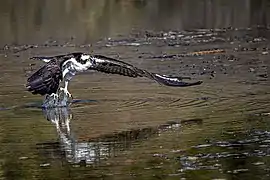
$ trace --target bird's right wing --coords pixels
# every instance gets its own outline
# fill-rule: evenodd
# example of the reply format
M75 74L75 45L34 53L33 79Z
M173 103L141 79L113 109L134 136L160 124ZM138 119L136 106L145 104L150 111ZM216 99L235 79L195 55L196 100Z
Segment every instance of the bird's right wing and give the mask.
M92 56L91 57L92 62L91 60L92 66L88 69L99 71L104 73L115 74L132 77L146 77L150 78L154 75L153 74L144 70L139 69L132 65L115 59L100 55L94 55Z
M167 86L182 87L198 85L202 83L202 81L190 82L183 82L181 77L170 77L149 72L145 70L140 69L132 65L115 59L100 55L92 55L91 58L92 62L91 60L92 65L89 69L98 71L106 73L117 74L136 78L137 77L146 77L150 79L154 80L159 83Z
M62 78L62 74L59 64L56 60L51 60L32 75L27 79L27 83L26 86L27 90L33 93L34 94L40 94L42 95L55 93L58 89L60 81Z
M154 74L155 80L160 83L168 86L181 87L185 87L190 86L199 85L203 83L203 81L187 82L181 80L186 79L192 79L188 77L168 77L164 75Z

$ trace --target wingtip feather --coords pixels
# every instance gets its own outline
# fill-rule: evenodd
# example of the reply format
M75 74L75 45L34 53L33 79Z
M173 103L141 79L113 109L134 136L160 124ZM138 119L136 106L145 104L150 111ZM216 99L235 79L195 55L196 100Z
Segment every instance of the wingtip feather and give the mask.
M157 74L155 74L155 80L158 82L164 84L162 85L177 87L185 87L199 85L203 83L203 81L199 80L201 81L191 82L185 82L180 79L182 79L184 78L179 77L170 77L164 76ZM186 79L185 77L184 80L185 79Z

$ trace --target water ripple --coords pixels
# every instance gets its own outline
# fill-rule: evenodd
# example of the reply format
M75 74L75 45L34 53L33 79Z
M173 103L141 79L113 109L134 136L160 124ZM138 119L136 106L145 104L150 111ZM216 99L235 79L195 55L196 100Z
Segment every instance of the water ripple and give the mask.
M189 170L196 170L205 169L209 170L218 169L224 169L223 164L223 160L227 159L228 162L231 158L234 162L238 159L245 159L245 161L248 161L248 158L270 157L270 151L269 149L270 145L270 132L266 131L253 131L246 134L246 138L240 140L222 141L217 141L206 144L201 144L193 146L192 149L194 149L196 153L191 156L186 154L178 157L178 161L180 162L181 166L180 170L181 172ZM232 173L234 174L246 172L249 170L246 167L241 169L235 169L225 172L228 173ZM257 161L252 164L258 166L265 164ZM216 152L210 152L214 150Z

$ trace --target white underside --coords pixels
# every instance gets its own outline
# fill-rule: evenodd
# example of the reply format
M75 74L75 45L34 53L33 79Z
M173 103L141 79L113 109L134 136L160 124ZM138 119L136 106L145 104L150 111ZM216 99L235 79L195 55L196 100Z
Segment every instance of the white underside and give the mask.
M62 88L60 85L58 92L55 94L47 95L44 100L43 105L44 108L61 107L67 107L71 103L72 97L71 93L68 90L68 86L69 82L72 78L78 72L83 72L85 71L92 65L90 61L88 61L84 64L81 64L77 62L75 58L71 58L71 59L64 62L62 66L63 71L62 75L63 81L64 86ZM81 58L89 58L89 56L87 57L82 56L84 57Z

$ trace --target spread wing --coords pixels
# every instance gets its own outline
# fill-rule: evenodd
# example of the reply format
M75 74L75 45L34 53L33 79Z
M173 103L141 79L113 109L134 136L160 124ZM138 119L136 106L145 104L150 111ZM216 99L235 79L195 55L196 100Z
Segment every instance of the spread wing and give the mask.
M62 79L62 73L59 64L56 60L53 59L43 66L37 71L27 79L27 83L26 86L27 90L33 93L34 94L38 94L42 95L56 93L57 89L58 91L59 84Z
M81 55L83 53L79 52L75 52L75 53L66 54L54 56L36 56L29 58L35 60L40 60L46 62L46 63L52 61L50 60L55 60L59 62L63 62L71 58L75 58Z
M183 77L169 77L162 75L161 75L154 73L149 72L145 70L140 69L130 64L111 58L100 55L94 55L90 57L92 61L91 60L92 65L89 69L98 71L106 73L117 74L136 78L137 77L146 77L155 81L161 84L169 86L182 87L189 86L198 85L202 83L202 81L192 82L184 82L182 81Z

